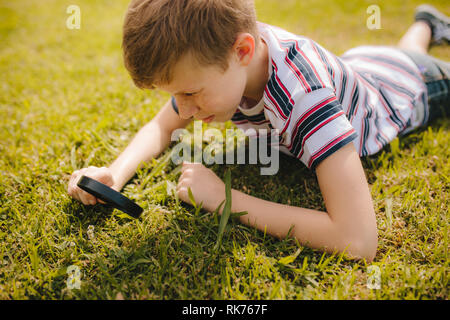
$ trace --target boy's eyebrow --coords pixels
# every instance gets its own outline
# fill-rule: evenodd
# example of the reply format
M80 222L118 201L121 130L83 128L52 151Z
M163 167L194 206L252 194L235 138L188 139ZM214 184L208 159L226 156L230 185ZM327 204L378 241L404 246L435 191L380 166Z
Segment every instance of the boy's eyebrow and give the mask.
M200 89L198 90L185 90L175 93L174 95L184 94L185 93L198 93L204 89Z

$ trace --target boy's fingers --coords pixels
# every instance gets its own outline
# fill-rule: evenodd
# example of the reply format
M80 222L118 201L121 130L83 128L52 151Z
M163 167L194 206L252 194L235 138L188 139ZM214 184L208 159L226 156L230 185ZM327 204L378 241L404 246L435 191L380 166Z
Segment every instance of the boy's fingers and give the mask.
M107 203L99 199L87 192L78 187L78 183L83 175L85 175L106 185L111 187L114 183L113 177L111 175L107 167L103 167L99 168L94 166L89 167L74 171L69 182L68 190L70 195L74 198L80 201L86 205L94 205L97 203L105 204Z
M69 181L69 185L73 185L75 179L76 179L78 173L78 169L77 171L74 171L71 175Z
M186 174L192 171L192 168L186 167L187 168L183 168L185 169L181 171L180 179L181 179L186 176Z
M193 163L187 161L183 161L181 170L182 172L188 168L191 167L191 166Z
M95 198L90 195L77 186L78 182L83 174L83 170L77 170L73 172L72 177L69 183L69 188L71 196L86 205L93 204L95 203Z
M114 181L113 180L112 176L109 174L104 174L108 169L107 168L103 169L101 170L103 171L98 171L90 177L108 186L112 186Z
M188 168L189 168L191 163L187 161L183 161L181 169L181 173L185 173L183 172Z
M68 185L68 190L69 194L73 197L75 196L78 190L77 183L79 179L78 173L76 170L72 175Z
M177 186L176 193L177 191L177 195L182 197L186 194L187 196L187 188L184 186Z
M82 190L79 194L80 200L83 204L88 205L92 204L95 200L85 192L83 191Z

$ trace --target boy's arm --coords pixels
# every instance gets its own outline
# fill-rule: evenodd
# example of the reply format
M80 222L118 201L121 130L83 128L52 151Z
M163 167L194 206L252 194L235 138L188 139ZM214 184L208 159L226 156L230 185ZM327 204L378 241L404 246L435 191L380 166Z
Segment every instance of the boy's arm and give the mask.
M165 150L171 141L171 134L176 129L186 127L191 121L191 119L185 120L180 118L172 108L171 100L169 100L152 120L139 130L139 131L127 147L109 167L112 173L114 180L113 188L120 191L124 185L128 182L135 173L142 161L146 162L156 157Z
M320 163L316 169L317 178L324 200L327 212L279 204L255 198L233 189L232 198L232 212L248 211L248 215L240 216L241 222L254 226L263 231L265 227L268 233L281 238L286 236L291 226L293 226L292 233L300 242L313 248L323 248L330 253L344 251L356 257L365 258L369 261L373 260L376 253L377 243L377 229L374 209L365 174L359 157L353 143L349 143Z
M353 256L366 259L370 262L374 258L377 246L377 226L371 196L361 162L353 143L349 143L325 159L317 166L316 171L319 184L325 203L327 212L276 203L257 198L236 190L232 189L232 212L240 212L245 211L249 213L240 217L241 222L280 238L286 237L291 227L293 236L301 243L310 247L325 250L330 253L344 251ZM190 202L187 193L188 186L192 189L196 203L203 202L203 207L213 212L224 199L225 189L224 183L209 169L200 164L188 164L184 163L181 176L177 187L178 194L183 201Z

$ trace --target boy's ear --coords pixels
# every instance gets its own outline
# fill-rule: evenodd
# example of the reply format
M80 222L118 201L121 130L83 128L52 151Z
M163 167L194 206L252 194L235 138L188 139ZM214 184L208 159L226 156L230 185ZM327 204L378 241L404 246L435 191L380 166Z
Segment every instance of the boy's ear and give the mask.
M237 38L233 46L233 51L239 62L242 66L248 66L253 58L255 52L256 44L254 37L248 33L240 33Z

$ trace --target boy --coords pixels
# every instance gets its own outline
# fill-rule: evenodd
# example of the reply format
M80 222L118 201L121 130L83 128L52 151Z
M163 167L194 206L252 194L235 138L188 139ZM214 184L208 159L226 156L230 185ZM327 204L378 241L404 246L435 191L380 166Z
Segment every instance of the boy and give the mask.
M95 204L98 200L79 189L75 184L83 173L120 191L142 162L156 157L168 146L172 132L187 125L194 119L206 122L231 120L242 129L254 128L279 129L280 150L296 157L316 173L326 207L326 212L274 203L253 197L233 189L231 210L235 212L248 211L241 221L282 239L291 231L300 243L329 252L344 251L355 257L373 261L377 246L377 229L374 208L360 157L376 153L398 135L404 134L426 123L438 115L437 109L441 105L449 106L449 66L426 55L429 43L450 40L448 18L428 6L417 8L416 21L401 40L400 45L408 54L396 48L380 47L362 47L351 50L340 59L311 40L265 24L257 23L252 1L234 0L136 0L131 2L124 23L123 47L125 65L138 88L159 88L173 95L153 120L142 128L124 152L107 168L90 167L73 172L68 188L68 193L85 204ZM178 197L190 204L187 189L191 188L196 201L209 211L214 211L225 198L225 185L213 171L198 163L184 163L177 187Z

